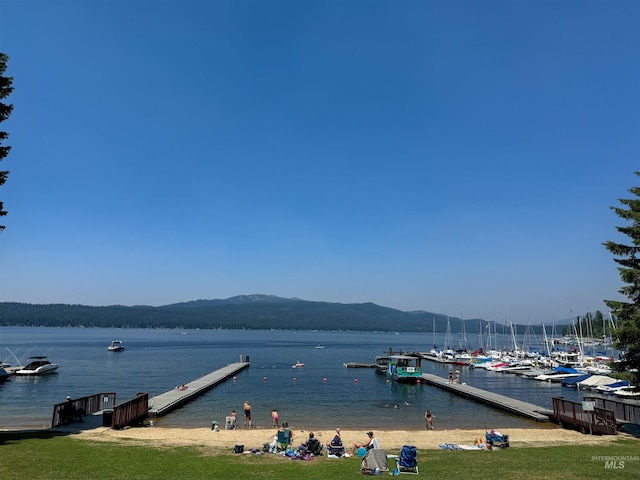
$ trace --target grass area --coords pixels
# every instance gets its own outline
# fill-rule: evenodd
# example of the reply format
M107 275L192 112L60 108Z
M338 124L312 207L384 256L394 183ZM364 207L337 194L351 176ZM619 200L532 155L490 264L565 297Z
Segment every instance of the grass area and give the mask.
M151 448L136 444L95 442L77 439L72 435L56 434L48 432L0 432L0 478L4 480L21 479L72 480L97 478L101 480L116 479L244 479L283 478L313 480L362 478L359 458L330 459L325 456L309 461L295 461L275 455L234 454L227 450L198 447ZM573 445L543 448L510 448L491 452L475 451L419 450L418 455L419 475L402 476L412 478L463 479L468 480L494 478L551 480L640 478L640 443L636 440L620 440L603 447ZM600 459L593 457L619 457L615 463ZM399 454L392 449L388 454Z

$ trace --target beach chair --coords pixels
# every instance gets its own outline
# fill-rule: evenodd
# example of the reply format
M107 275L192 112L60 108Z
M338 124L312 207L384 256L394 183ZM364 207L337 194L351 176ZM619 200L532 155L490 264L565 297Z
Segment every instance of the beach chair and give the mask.
M237 418L232 416L227 416L225 422L225 429L228 430L236 430Z
M330 443L327 449L328 451L328 455L334 455L340 457L344 456L346 452L345 448L339 436L335 436Z
M291 443L291 433L290 429L286 428L283 430L278 430L277 437L277 446L279 451L284 451L288 449Z
M400 474L418 474L417 457L417 450L415 446L404 445L400 453L400 457L396 457L396 468Z
M509 447L509 435L503 435L495 430L491 430L491 432L486 432L485 436L487 444L494 448L494 447L501 448L505 448Z
M388 471L387 454L385 449L378 448L374 448L368 450L362 460L361 467L362 474L380 474L380 472Z

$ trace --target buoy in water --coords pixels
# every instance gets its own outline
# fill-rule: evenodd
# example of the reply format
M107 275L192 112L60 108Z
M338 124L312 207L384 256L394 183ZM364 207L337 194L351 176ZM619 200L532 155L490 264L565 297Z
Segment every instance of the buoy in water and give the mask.
M267 379L266 375L264 378L263 376L263 381L266 381Z
M233 381L236 381L237 379L237 378L235 375L233 378Z
M327 383L327 379L325 377L323 380L323 383Z
M294 376L293 381L296 382L297 380L296 376L295 378Z
M354 383L358 383L358 379L356 379L355 378Z

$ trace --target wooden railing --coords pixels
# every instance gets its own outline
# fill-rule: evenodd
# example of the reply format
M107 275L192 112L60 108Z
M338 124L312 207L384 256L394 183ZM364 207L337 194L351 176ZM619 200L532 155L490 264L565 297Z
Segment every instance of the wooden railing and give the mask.
M117 429L142 422L148 415L148 393L138 393L137 396L113 408L113 414L111 424L111 428Z
M582 403L573 402L560 397L553 397L553 408L554 416L561 425L579 429L582 433L611 434L617 434L617 425L614 413L613 411L593 406L593 411L584 411Z
M617 420L635 424L640 424L640 405L635 405L614 400L598 397L585 397L584 401L593 401L596 407L613 411L614 415Z
M54 427L62 425L74 420L79 416L90 415L105 409L113 408L116 401L116 392L110 392L108 393L100 393L75 399L71 401L71 408L68 401L54 405L52 421L51 426ZM72 409L74 414L68 411Z

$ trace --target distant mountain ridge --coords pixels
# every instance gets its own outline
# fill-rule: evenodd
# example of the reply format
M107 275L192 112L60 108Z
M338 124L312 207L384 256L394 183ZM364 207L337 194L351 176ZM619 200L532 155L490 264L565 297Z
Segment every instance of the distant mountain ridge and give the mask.
M50 326L141 328L243 329L332 330L355 331L416 332L435 332L443 335L448 329L453 334L480 334L488 330L495 331L496 327L504 334L504 325L480 319L465 319L424 311L405 312L371 303L360 303L348 304L302 300L297 298L284 298L272 295L255 294L235 296L226 299L196 300L155 307L141 305L131 306L93 306L58 304L31 304L12 302L0 302L0 326ZM534 331L541 327L533 327Z

